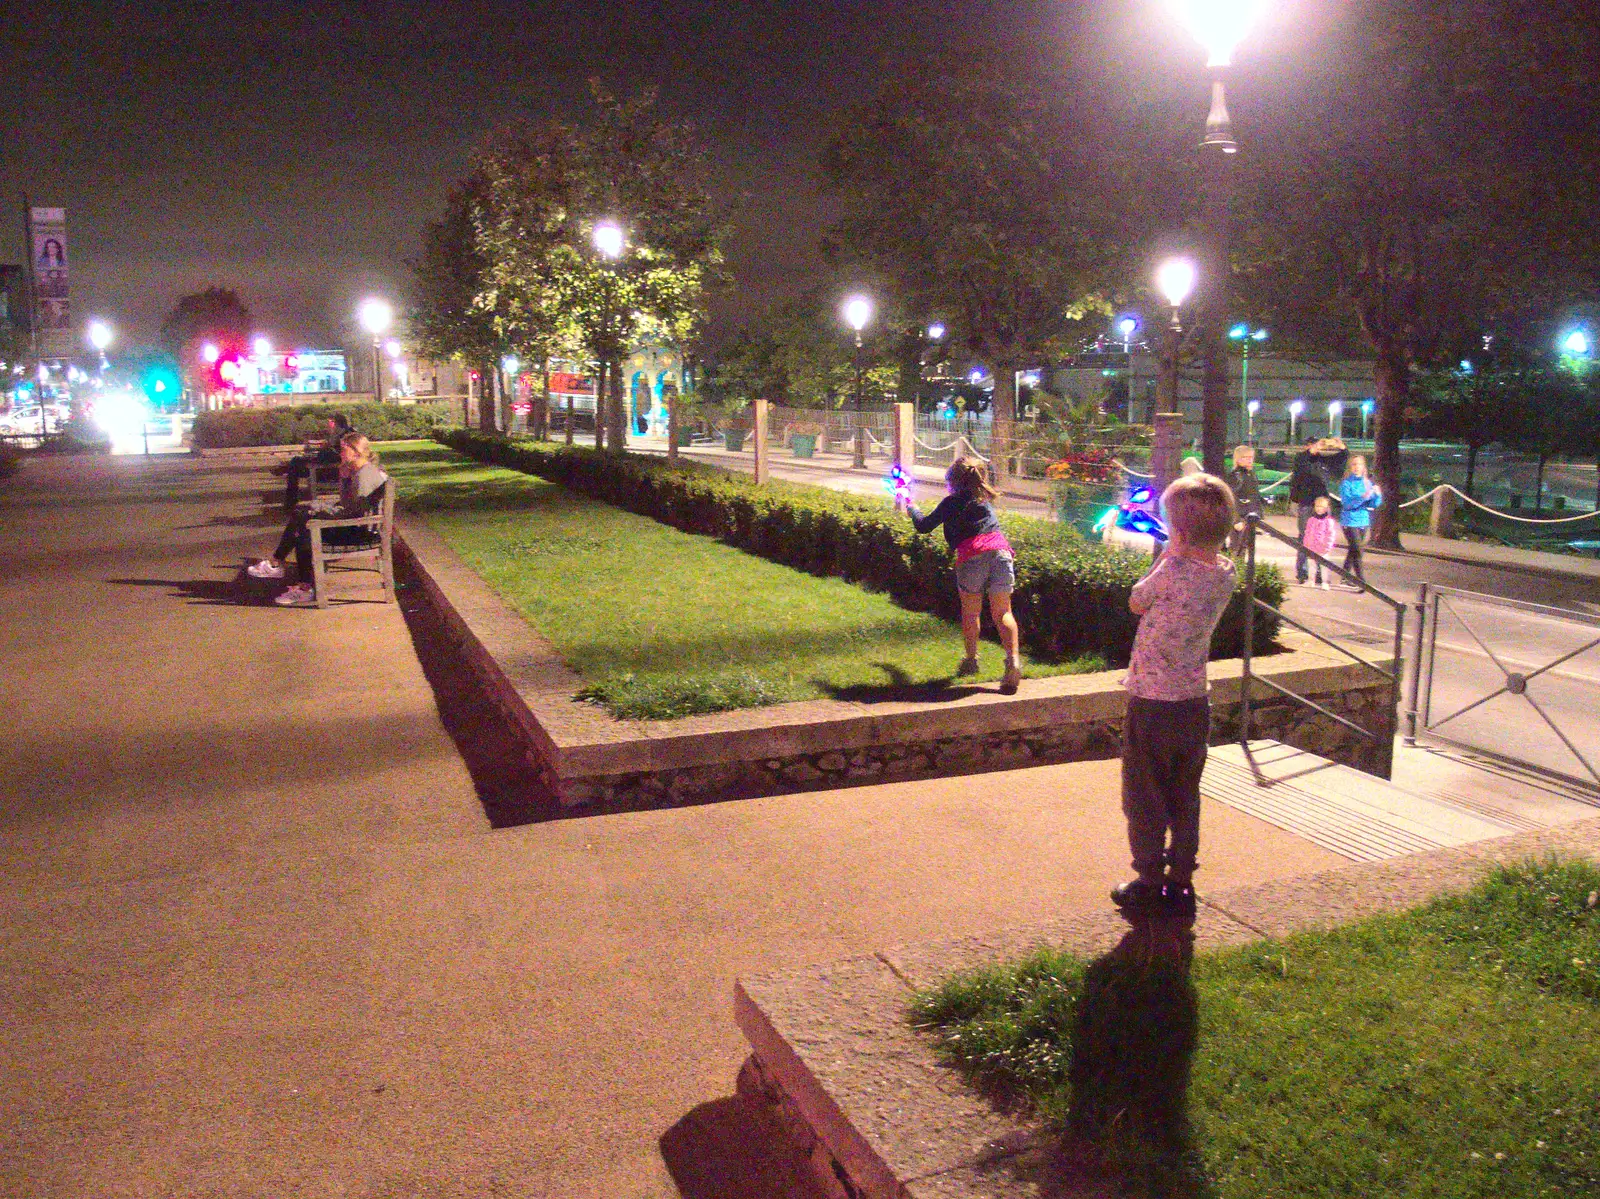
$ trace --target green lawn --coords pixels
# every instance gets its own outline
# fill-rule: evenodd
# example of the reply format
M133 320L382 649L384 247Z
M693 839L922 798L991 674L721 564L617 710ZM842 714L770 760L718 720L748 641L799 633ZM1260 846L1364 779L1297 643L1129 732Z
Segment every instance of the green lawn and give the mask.
M1242 1197L1405 1196L1491 1197L1600 1194L1600 876L1593 864L1546 864L1499 871L1467 896L1449 898L1410 913L1197 957L1190 972L1131 954L1090 963L1047 951L1021 963L962 976L918 997L911 1019L933 1031L945 1053L999 1097L1031 1105L1063 1131L1070 1158L1113 1170L1130 1193Z
M404 509L422 516L492 587L557 646L567 662L589 685L585 694L619 716L659 718L829 696L865 698L931 694L950 679L962 654L959 628L931 615L906 611L884 597L840 580L817 578L601 503L530 475L478 464L437 445L408 443L382 449L382 463L398 481ZM980 650L981 680L998 680L1003 663L998 645L986 641ZM1080 663L1027 665L1031 676L1104 668L1097 658Z

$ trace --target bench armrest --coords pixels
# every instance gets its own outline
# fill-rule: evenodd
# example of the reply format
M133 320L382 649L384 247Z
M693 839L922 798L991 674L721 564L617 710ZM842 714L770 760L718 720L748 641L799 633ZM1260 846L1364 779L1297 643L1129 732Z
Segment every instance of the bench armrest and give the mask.
M380 529L384 522L382 515L372 515L353 518L336 518L332 519L314 518L307 521L307 530L324 530L329 528L366 526Z

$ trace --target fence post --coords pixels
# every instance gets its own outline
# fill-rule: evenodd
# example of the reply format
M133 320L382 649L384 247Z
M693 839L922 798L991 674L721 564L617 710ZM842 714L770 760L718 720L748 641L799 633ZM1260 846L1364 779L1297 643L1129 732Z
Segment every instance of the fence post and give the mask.
M1453 523L1456 501L1454 492L1449 487L1441 486L1433 494L1429 525L1430 535L1443 538L1453 538Z
M1244 636L1241 655L1239 743L1248 753L1251 727L1251 687L1252 683L1256 568L1256 543L1259 518L1252 514L1246 517L1246 554L1244 608Z
M894 436L893 443L894 465L909 476L914 472L915 456L915 405L910 402L896 402L894 410Z
M753 404L754 414L754 425L753 429L754 475L757 485L766 485L770 479L770 458L768 436L770 401L763 399L756 399Z

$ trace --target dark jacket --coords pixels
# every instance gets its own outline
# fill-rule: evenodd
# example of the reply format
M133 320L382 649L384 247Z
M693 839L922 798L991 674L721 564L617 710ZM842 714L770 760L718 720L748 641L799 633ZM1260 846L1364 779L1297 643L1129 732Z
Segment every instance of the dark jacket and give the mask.
M946 497L924 518L914 506L908 506L907 510L918 532L926 535L942 524L944 535L950 547L954 548L977 535L999 531L999 522L992 506L965 494L954 494Z
M1240 519L1252 514L1259 516L1263 513L1263 503L1258 481L1253 470L1245 470L1236 466L1230 472L1226 480L1234 494L1238 515Z
M1313 453L1309 450L1302 450L1293 459L1289 496L1291 502L1297 504L1311 504L1318 497L1330 494L1330 480L1342 478L1349 455L1348 450L1341 450L1330 453Z

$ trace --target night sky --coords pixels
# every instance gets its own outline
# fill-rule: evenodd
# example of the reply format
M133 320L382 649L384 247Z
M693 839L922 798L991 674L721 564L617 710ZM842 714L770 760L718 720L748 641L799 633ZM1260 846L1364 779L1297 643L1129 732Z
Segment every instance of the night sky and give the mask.
M1085 80L1111 104L1130 94L1192 91L1198 122L1204 111L1202 56L1155 0L1056 0L1052 3L549 3L87 3L47 0L10 26L1 196L11 213L1 261L21 261L21 199L68 209L75 316L107 315L133 340L149 339L178 294L209 285L234 287L279 344L337 340L357 297L373 289L399 295L421 231L482 133L510 115L570 112L584 101L584 79L598 73L616 90L659 84L667 111L694 121L712 152L719 194L744 197L729 261L741 286L737 309L718 314L724 327L744 310L800 289L827 213L816 193L814 159L832 110L871 95L883 70L940 46L965 46L998 65L1027 61ZM1279 52L1297 31L1282 11L1257 38Z

